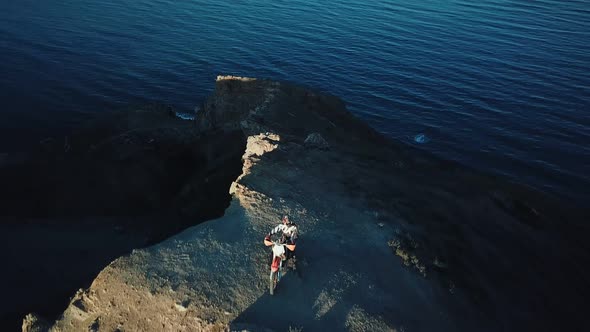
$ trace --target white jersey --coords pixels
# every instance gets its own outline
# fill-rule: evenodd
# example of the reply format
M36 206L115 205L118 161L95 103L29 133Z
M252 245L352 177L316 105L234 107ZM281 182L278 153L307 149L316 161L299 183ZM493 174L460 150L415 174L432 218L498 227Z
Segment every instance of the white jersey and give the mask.
M294 244L297 238L298 232L297 226L293 224L290 225L280 224L279 225L272 229L270 233L272 235L281 232L290 240L290 242Z

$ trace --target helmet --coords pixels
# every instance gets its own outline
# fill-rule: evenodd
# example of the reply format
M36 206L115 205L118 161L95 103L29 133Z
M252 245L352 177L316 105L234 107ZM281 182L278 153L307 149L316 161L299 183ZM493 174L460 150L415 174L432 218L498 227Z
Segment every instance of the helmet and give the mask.
M293 222L290 221L288 216L286 215L284 215L282 219L283 223L287 225L289 225Z

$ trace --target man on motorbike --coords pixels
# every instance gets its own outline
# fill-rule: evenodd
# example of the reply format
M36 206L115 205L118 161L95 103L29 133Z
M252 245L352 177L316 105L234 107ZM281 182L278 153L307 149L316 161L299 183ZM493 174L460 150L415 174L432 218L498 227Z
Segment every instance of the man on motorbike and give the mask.
M296 243L298 236L298 229L296 225L289 220L288 216L284 215L282 219L282 223L273 228L266 236L263 243L267 246L272 246L271 235L281 232L282 236L279 242L285 245L286 249L286 253L287 267L291 267L295 271L297 270L295 265L296 259L294 252L296 248Z

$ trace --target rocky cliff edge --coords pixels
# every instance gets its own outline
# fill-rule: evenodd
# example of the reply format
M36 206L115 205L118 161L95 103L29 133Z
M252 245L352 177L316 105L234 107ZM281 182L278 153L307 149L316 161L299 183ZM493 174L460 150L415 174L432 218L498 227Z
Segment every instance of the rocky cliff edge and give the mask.
M198 134L219 135L241 132L247 143L243 146L242 173L228 189L233 197L223 217L194 226L160 243L115 260L98 275L90 287L75 294L60 319L48 325L34 315L26 316L22 330L83 331L328 331L405 331L512 330L585 324L579 313L584 302L580 291L588 290L587 273L582 264L587 261L588 247L581 238L586 230L580 221L586 213L540 193L484 175L386 139L346 111L340 99L285 83L220 75L214 93L195 116ZM268 295L268 250L262 243L264 235L279 222L282 214L288 214L301 230L297 253L300 276L290 272L282 279L274 296Z

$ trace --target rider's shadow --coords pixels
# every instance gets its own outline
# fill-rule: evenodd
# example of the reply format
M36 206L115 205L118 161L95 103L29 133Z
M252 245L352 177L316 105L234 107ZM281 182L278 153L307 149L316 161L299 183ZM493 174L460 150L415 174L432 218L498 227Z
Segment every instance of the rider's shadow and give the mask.
M232 322L231 330L239 330L242 325L256 326L258 331L267 328L278 331L287 331L291 328L301 328L305 331L314 330L338 331L347 329L347 320L357 312L365 313L369 316L381 314L368 307L366 301L357 304L357 300L366 296L366 290L369 282L367 278L354 273L355 268L348 263L346 256L339 252L319 254L313 251L314 241L308 239L305 246L300 247L306 251L298 253L298 268L302 273L302 278L292 271L288 271L277 285L274 296L267 291L245 310Z

